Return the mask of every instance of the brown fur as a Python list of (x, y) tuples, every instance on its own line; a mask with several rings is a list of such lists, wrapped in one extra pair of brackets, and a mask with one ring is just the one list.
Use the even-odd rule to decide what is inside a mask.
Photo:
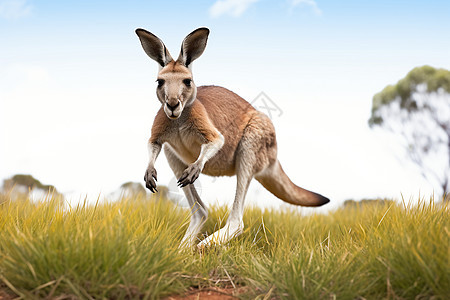
[(186, 76), (190, 77), (190, 73), (188, 69), (179, 62), (177, 61), (173, 61), (173, 60), (167, 64), (168, 65), (164, 67), (159, 74), (160, 76), (165, 74), (169, 74), (173, 76), (185, 75)]
[(156, 142), (162, 145), (165, 141), (172, 146), (177, 153), (185, 153), (188, 162), (192, 163), (198, 156), (202, 144), (213, 141), (218, 138), (218, 131), (225, 137), (225, 143), (216, 155), (207, 162), (203, 170), (203, 173), (214, 176), (230, 176), (235, 175), (235, 153), (240, 140), (247, 125), (252, 115), (259, 114), (250, 104), (240, 97), (232, 92), (224, 88), (215, 86), (203, 86), (197, 88), (197, 98), (190, 107), (186, 107), (181, 117), (176, 120), (170, 120), (165, 114), (162, 107), (158, 112), (153, 124), (150, 142)]
[(318, 194), (299, 187), (292, 182), (283, 170), (278, 160), (275, 164), (271, 165), (271, 169), (267, 172), (255, 177), (264, 187), (277, 197), (291, 204), (305, 206), (319, 206), (328, 203), (329, 200)]
[[(246, 133), (246, 138), (258, 142), (253, 145), (253, 149), (244, 149), (256, 153), (255, 162), (252, 167), (252, 172), (260, 183), (277, 197), (291, 204), (307, 206), (315, 206), (322, 205), (327, 202), (326, 198), (295, 185), (284, 172), (277, 159), (277, 146), (275, 130), (269, 118), (255, 109), (252, 105), (236, 94), (222, 87), (214, 86), (202, 86), (197, 88), (197, 98), (190, 107), (185, 109), (183, 116), (176, 120), (169, 120), (162, 109), (159, 110), (153, 124), (151, 142), (168, 143), (177, 153), (182, 154), (186, 161), (192, 163), (199, 155), (201, 145), (217, 138), (217, 130), (225, 137), (225, 143), (218, 153), (207, 162), (201, 173), (213, 176), (232, 176), (236, 174), (236, 155), (242, 138)], [(189, 135), (189, 139), (183, 137)], [(257, 175), (264, 170), (267, 171)], [(187, 140), (192, 140), (189, 144)]]

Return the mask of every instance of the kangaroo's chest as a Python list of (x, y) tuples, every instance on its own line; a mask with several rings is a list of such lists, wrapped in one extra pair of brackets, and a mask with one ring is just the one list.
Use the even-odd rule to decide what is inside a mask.
[(201, 142), (197, 134), (191, 130), (183, 128), (178, 129), (173, 131), (168, 137), (166, 142), (171, 146), (178, 156), (181, 159), (187, 164), (193, 163), (198, 157), (200, 153), (201, 149)]

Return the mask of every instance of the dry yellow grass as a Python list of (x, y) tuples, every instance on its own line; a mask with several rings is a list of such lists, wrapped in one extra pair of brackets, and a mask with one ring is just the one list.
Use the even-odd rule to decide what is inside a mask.
[[(176, 207), (168, 201), (156, 201), (143, 198), (130, 198), (108, 203), (82, 204), (76, 207), (65, 207), (58, 198), (50, 196), (34, 203), (25, 198), (12, 201), (2, 194), (0, 209), (0, 279), (5, 289), (25, 299), (64, 296), (84, 299), (163, 298), (170, 295), (182, 294), (191, 287), (199, 289), (217, 286), (235, 287), (243, 298), (268, 297), (296, 299), (324, 299), (328, 298), (349, 299), (412, 299), (416, 297), (447, 299), (450, 294), (449, 235), (449, 217), (448, 204), (436, 204), (431, 200), (412, 205), (389, 203), (339, 209), (328, 214), (304, 216), (288, 211), (262, 211), (256, 208), (246, 210), (244, 221), (246, 225), (245, 233), (224, 246), (211, 248), (203, 253), (192, 251), (179, 251), (177, 247), (188, 224), (188, 212)], [(219, 227), (225, 212), (224, 208), (214, 207), (204, 230), (210, 233)]]

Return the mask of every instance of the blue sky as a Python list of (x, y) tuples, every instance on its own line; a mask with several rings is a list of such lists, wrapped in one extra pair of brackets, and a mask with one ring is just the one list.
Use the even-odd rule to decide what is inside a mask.
[[(206, 51), (194, 65), (194, 77), (197, 85), (212, 84), (225, 86), (251, 101), (263, 90), (283, 111), (282, 116), (272, 119), (277, 130), (280, 160), (289, 176), (299, 185), (325, 194), (337, 203), (349, 198), (415, 196), (432, 192), (432, 187), (415, 173), (414, 167), (399, 162), (396, 155), (398, 149), (393, 141), (381, 133), (371, 131), (367, 126), (372, 96), (387, 85), (394, 83), (414, 67), (426, 64), (450, 70), (450, 3), (446, 1), (345, 1), (297, 0), (275, 1), (235, 0), (185, 2), (179, 1), (59, 1), (0, 0), (0, 179), (19, 173), (31, 173), (45, 183), (50, 183), (67, 193), (107, 194), (127, 180), (141, 181), (147, 161), (146, 143), (153, 118), (159, 105), (154, 92), (157, 67), (143, 52), (134, 31), (138, 27), (146, 28), (164, 41), (173, 56), (177, 56), (182, 38), (200, 25), (210, 27), (211, 33)], [(227, 178), (214, 181), (206, 177), (200, 177), (206, 200), (209, 204), (233, 199), (234, 180)], [(249, 202), (281, 204), (254, 182), (249, 193)], [(162, 154), (157, 163), (162, 184), (168, 184), (173, 178)], [(216, 195), (218, 186), (226, 192)]]

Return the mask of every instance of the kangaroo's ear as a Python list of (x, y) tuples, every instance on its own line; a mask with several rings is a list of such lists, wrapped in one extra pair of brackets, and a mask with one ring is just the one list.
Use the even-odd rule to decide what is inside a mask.
[(181, 50), (180, 54), (177, 60), (178, 61), (187, 67), (196, 59), (202, 54), (206, 46), (209, 33), (209, 29), (204, 27), (195, 30), (186, 36), (182, 43)]
[(170, 54), (162, 41), (158, 37), (144, 29), (139, 28), (135, 30), (139, 38), (143, 48), (147, 55), (158, 63), (162, 67), (166, 66), (169, 62), (173, 60)]

